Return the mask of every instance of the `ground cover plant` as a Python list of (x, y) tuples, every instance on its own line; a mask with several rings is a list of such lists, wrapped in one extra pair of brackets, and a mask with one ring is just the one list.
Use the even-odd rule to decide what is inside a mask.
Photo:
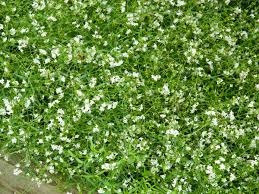
[(75, 188), (80, 192), (121, 193), (257, 193), (259, 185), (258, 175), (259, 83), (258, 47), (258, 10), (259, 4), (257, 0), (116, 0), (112, 1), (98, 0), (30, 0), (26, 1), (12, 0), (0, 0), (0, 156), (6, 160), (14, 155), (18, 157), (14, 174), (24, 172), (39, 184), (43, 182), (52, 183), (59, 182), (66, 191)]

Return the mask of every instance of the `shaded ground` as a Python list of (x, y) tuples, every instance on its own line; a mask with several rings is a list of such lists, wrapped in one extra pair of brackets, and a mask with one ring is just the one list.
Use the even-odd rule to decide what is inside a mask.
[(24, 175), (14, 176), (13, 173), (14, 167), (8, 163), (4, 161), (0, 160), (0, 173), (1, 171), (0, 178), (0, 194), (36, 194), (34, 193), (41, 194), (61, 194), (56, 187), (47, 184), (43, 184), (39, 187), (34, 183), (27, 177), (23, 176)]

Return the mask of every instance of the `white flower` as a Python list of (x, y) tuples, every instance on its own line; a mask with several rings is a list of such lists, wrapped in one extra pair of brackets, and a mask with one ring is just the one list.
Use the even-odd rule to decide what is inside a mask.
[(33, 61), (33, 63), (38, 64), (40, 64), (40, 60), (38, 58), (34, 58)]
[(195, 48), (191, 48), (191, 52), (192, 56), (196, 56), (195, 55), (197, 51)]
[(254, 107), (255, 102), (253, 101), (251, 101), (248, 105), (247, 107), (252, 108)]
[(229, 117), (230, 121), (236, 120), (235, 119), (235, 117), (233, 112), (231, 111), (229, 115)]
[(60, 53), (59, 48), (53, 48), (51, 51), (51, 55), (53, 59), (54, 58), (55, 59), (58, 55), (59, 57)]
[(179, 135), (179, 131), (177, 130), (169, 129), (171, 130), (167, 130), (166, 133), (167, 135), (171, 135), (175, 136)]
[(49, 16), (47, 19), (47, 20), (51, 21), (55, 21), (54, 22), (58, 20), (53, 16)]
[(175, 5), (179, 7), (185, 5), (187, 3), (183, 2), (185, 1), (179, 0), (177, 1), (177, 5)]
[(2, 108), (0, 108), (0, 115), (6, 115), (6, 110)]
[(47, 55), (47, 51), (43, 49), (39, 49), (39, 53), (43, 55)]
[(48, 170), (52, 175), (54, 172), (54, 166), (49, 166), (48, 169)]
[(16, 30), (13, 28), (10, 29), (10, 34), (13, 35), (17, 34), (16, 33)]
[(213, 167), (209, 165), (208, 167), (207, 165), (206, 173), (208, 174), (212, 174), (213, 172)]
[(64, 115), (64, 110), (62, 109), (58, 109), (57, 112), (58, 114), (63, 115)]
[(31, 100), (29, 99), (27, 99), (25, 103), (25, 108), (28, 108), (30, 105), (31, 104)]
[(50, 62), (50, 58), (46, 58), (44, 61), (46, 65), (47, 64)]
[(42, 32), (41, 35), (43, 37), (45, 37), (47, 34), (47, 32)]
[(139, 73), (138, 72), (134, 72), (133, 71), (132, 76), (136, 78), (139, 77)]
[(151, 75), (151, 76), (154, 81), (158, 81), (161, 77), (160, 75)]
[(45, 1), (40, 1), (39, 3), (35, 1), (34, 1), (32, 5), (32, 7), (36, 10), (43, 10), (46, 6)]
[(214, 126), (218, 126), (218, 122), (216, 118), (214, 118), (212, 119), (212, 123)]
[(117, 154), (113, 153), (110, 154), (110, 155), (105, 158), (109, 159), (110, 159), (110, 160), (115, 158)]
[(121, 13), (124, 13), (125, 12), (126, 2), (123, 2), (121, 6)]
[(240, 8), (236, 7), (234, 12), (237, 14), (240, 14), (242, 11)]
[(64, 120), (60, 117), (57, 117), (58, 121), (61, 126), (64, 126), (65, 124)]
[(18, 175), (22, 173), (22, 172), (19, 168), (15, 168), (13, 172), (13, 175), (17, 176)]
[(7, 23), (11, 21), (11, 17), (7, 15), (5, 19), (6, 24)]
[(8, 99), (3, 99), (6, 111), (6, 115), (7, 114), (9, 115), (13, 113), (12, 106)]
[(225, 0), (225, 4), (228, 5), (230, 2), (230, 0)]
[(65, 77), (63, 76), (61, 76), (60, 79), (62, 82), (65, 82)]
[(165, 85), (164, 83), (163, 89), (161, 93), (166, 96), (167, 95), (171, 94), (170, 93), (170, 92), (167, 82)]
[(56, 89), (56, 93), (59, 94), (63, 92), (61, 87), (57, 88)]
[(43, 142), (44, 144), (43, 139), (39, 139), (38, 142), (38, 144), (43, 144)]
[(132, 32), (129, 28), (126, 32), (126, 35), (130, 34)]
[(26, 48), (28, 44), (28, 39), (22, 39), (18, 40), (18, 45), (19, 43), (18, 48), (21, 52), (23, 52), (23, 48)]
[(101, 167), (102, 169), (107, 170), (112, 170), (116, 167), (116, 163), (110, 163), (112, 164), (108, 163), (104, 163)]
[(247, 78), (248, 72), (249, 71), (244, 72), (246, 71), (242, 71), (239, 75), (240, 76), (240, 80), (245, 80), (246, 76)]
[(216, 114), (216, 112), (214, 111), (206, 111), (205, 114), (209, 116), (215, 116)]
[(7, 80), (5, 85), (4, 88), (9, 88), (10, 86), (10, 82), (11, 81)]
[(121, 78), (118, 76), (114, 76), (110, 78), (111, 83), (113, 84), (119, 82), (120, 82)]
[(110, 65), (111, 68), (121, 66), (123, 63), (123, 61), (121, 60), (117, 62), (111, 62)]
[(14, 133), (13, 130), (9, 130), (7, 134), (8, 135), (12, 135)]
[(17, 142), (17, 140), (14, 136), (11, 140), (12, 144), (16, 144)]
[(98, 188), (98, 193), (101, 193), (99, 194), (105, 193), (105, 190), (101, 188), (99, 190)]
[(89, 86), (90, 88), (94, 88), (97, 82), (97, 78), (92, 78), (90, 81)]
[(119, 102), (112, 102), (112, 109), (115, 109), (117, 107), (118, 103)]
[(232, 172), (230, 175), (230, 181), (232, 181), (236, 179), (236, 177)]
[(220, 165), (220, 170), (225, 170), (225, 166), (222, 162)]
[(22, 28), (20, 31), (22, 34), (30, 31), (29, 30), (28, 28), (27, 28)]
[(93, 129), (93, 132), (96, 133), (100, 131), (98, 127), (99, 126), (95, 126)]
[(249, 147), (252, 148), (256, 148), (256, 140), (254, 138), (251, 142)]
[(128, 53), (122, 53), (122, 56), (126, 58), (130, 57), (129, 56)]
[(89, 99), (86, 99), (84, 103), (84, 107), (81, 108), (83, 113), (91, 113), (91, 104)]

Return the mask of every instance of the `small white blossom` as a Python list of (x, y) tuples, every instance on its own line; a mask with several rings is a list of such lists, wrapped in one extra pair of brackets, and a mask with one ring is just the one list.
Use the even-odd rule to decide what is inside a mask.
[(163, 89), (161, 93), (166, 96), (170, 94), (170, 92), (167, 82), (165, 85), (164, 83)]
[(169, 129), (171, 130), (167, 130), (166, 133), (168, 135), (178, 136), (179, 135), (179, 131), (177, 130)]
[(17, 34), (16, 33), (16, 30), (13, 28), (10, 29), (10, 34), (13, 35)]
[(100, 190), (99, 188), (97, 192), (100, 194), (106, 193), (104, 192), (106, 191), (102, 188), (100, 188)]
[(158, 81), (161, 77), (160, 75), (153, 75), (151, 76), (154, 81)]
[(117, 62), (111, 62), (110, 65), (111, 68), (118, 67), (122, 65), (123, 63), (123, 61), (121, 60)]
[(236, 178), (236, 177), (232, 172), (230, 175), (230, 180), (231, 182), (235, 180)]
[(48, 169), (49, 173), (53, 174), (55, 171), (53, 170), (55, 170), (54, 166), (49, 166)]
[(186, 3), (184, 1), (180, 0), (177, 1), (177, 6), (180, 7), (185, 5)]
[(31, 104), (31, 100), (29, 99), (27, 99), (25, 103), (25, 108), (28, 108), (30, 105)]
[(112, 84), (117, 83), (121, 81), (121, 78), (118, 76), (114, 76), (110, 78), (110, 80)]
[(19, 168), (15, 168), (13, 172), (13, 175), (17, 176), (18, 175), (22, 173), (22, 172)]
[(43, 49), (39, 49), (39, 53), (43, 55), (47, 55), (47, 51)]
[(51, 51), (51, 55), (53, 59), (54, 57), (54, 59), (58, 57), (60, 55), (60, 51), (59, 48), (53, 48)]
[(97, 82), (97, 78), (92, 78), (90, 81), (89, 86), (90, 88), (94, 88)]
[(116, 163), (104, 163), (101, 167), (102, 169), (107, 170), (111, 170), (115, 169), (116, 165)]
[(17, 140), (14, 136), (11, 140), (12, 144), (16, 144), (17, 142)]
[(218, 123), (217, 118), (213, 118), (212, 120), (212, 124), (215, 126), (218, 126)]
[(91, 113), (91, 104), (89, 99), (86, 99), (84, 102), (84, 107), (82, 107), (82, 112), (85, 113)]
[(225, 166), (222, 162), (220, 165), (220, 170), (225, 170)]
[(93, 132), (96, 133), (100, 131), (98, 127), (99, 126), (95, 126), (93, 129)]

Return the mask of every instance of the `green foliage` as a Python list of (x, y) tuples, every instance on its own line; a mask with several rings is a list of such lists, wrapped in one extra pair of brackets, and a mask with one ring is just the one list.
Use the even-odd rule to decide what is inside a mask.
[(165, 193), (169, 194), (182, 193), (256, 193), (258, 189), (258, 156), (259, 100), (258, 29), (258, 1), (208, 0), (103, 1), (99, 0), (80, 1), (64, 0), (7, 1), (1, 0), (0, 6), (0, 154), (5, 159), (14, 155), (20, 156), (15, 174), (19, 174), (22, 170), (38, 182), (57, 182), (66, 192), (75, 187), (79, 193)]

